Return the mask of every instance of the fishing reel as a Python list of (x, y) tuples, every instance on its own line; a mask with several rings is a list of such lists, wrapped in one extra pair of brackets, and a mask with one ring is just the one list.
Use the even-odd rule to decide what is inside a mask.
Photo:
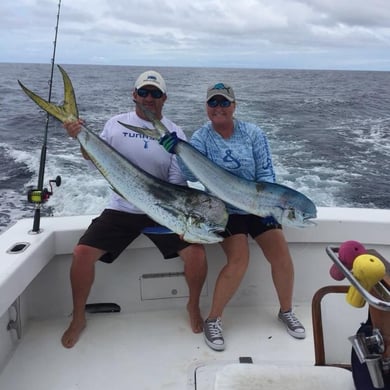
[(47, 188), (43, 188), (42, 190), (35, 188), (32, 187), (28, 190), (27, 195), (28, 202), (36, 204), (40, 204), (45, 202), (49, 200), (50, 197), (53, 193), (52, 183), (55, 183), (58, 188), (61, 184), (61, 177), (57, 176), (55, 180), (49, 180), (50, 190), (50, 192)]

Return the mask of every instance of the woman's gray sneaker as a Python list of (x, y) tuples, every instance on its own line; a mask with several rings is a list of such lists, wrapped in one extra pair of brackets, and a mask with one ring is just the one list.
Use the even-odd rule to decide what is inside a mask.
[(292, 336), (299, 339), (303, 339), (306, 337), (305, 328), (297, 318), (295, 314), (290, 310), (291, 311), (283, 312), (279, 311), (278, 317), (285, 325), (287, 329), (287, 332)]
[(211, 348), (216, 351), (223, 351), (225, 348), (222, 326), (221, 318), (207, 319), (204, 323), (204, 327), (203, 331), (206, 344)]

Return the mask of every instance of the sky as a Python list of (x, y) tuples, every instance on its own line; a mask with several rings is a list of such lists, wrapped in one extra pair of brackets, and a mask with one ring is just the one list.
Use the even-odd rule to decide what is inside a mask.
[[(276, 69), (334, 69), (390, 71), (390, 0), (155, 0), (61, 0), (55, 63), (68, 64), (84, 64), (158, 66), (179, 66)], [(2, 0), (0, 6), (0, 62), (51, 63), (54, 45), (59, 0)]]

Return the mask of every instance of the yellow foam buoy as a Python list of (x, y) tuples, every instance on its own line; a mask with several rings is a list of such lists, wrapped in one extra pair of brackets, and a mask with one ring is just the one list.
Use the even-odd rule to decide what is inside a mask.
[[(382, 279), (386, 273), (386, 268), (382, 261), (377, 257), (373, 255), (369, 254), (363, 254), (356, 257), (353, 263), (352, 268), (352, 274), (364, 288), (368, 291), (370, 291), (374, 285)], [(365, 300), (362, 296), (354, 286), (350, 286), (346, 298), (347, 302), (353, 306), (359, 308), (364, 306)]]

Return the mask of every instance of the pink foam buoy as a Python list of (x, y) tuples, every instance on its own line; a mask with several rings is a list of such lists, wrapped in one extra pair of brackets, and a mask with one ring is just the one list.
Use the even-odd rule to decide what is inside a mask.
[[(351, 270), (354, 261), (356, 257), (365, 253), (366, 251), (365, 247), (359, 242), (352, 240), (343, 243), (339, 246), (338, 256), (340, 260), (347, 269)], [(334, 279), (339, 281), (344, 279), (345, 276), (335, 263), (330, 267), (330, 276)]]

